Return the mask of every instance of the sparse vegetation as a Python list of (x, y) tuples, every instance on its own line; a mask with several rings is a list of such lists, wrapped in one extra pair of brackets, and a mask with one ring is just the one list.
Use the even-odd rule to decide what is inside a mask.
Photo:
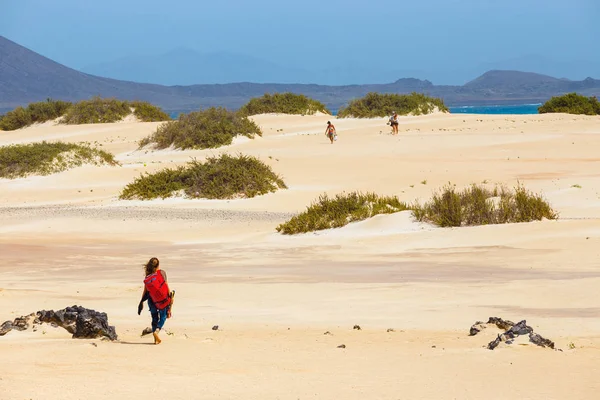
[(138, 101), (134, 101), (129, 103), (130, 107), (134, 109), (134, 114), (140, 121), (145, 122), (152, 122), (167, 121), (171, 120), (170, 116), (164, 112), (161, 108), (151, 104), (147, 102)]
[(322, 195), (302, 213), (293, 217), (288, 221), (278, 226), (277, 231), (283, 234), (296, 234), (341, 227), (353, 222), (363, 220), (379, 214), (389, 214), (409, 209), (408, 205), (402, 202), (396, 196), (380, 196), (374, 193), (351, 192), (337, 195), (333, 198), (325, 194)]
[(173, 169), (168, 168), (152, 174), (144, 174), (125, 187), (120, 196), (121, 199), (133, 199), (148, 200), (158, 198), (165, 198), (180, 194), (182, 190), (186, 198), (224, 199), (249, 198), (286, 188), (285, 183), (270, 167), (255, 157), (240, 155), (234, 157), (223, 153), (220, 157), (210, 157), (204, 163), (194, 160), (186, 165)]
[(577, 184), (575, 184), (570, 187), (575, 188), (581, 189), (582, 188), (581, 185)]
[(63, 123), (70, 124), (84, 124), (107, 123), (118, 122), (133, 112), (128, 102), (115, 99), (104, 99), (97, 96), (90, 100), (85, 100), (75, 104), (68, 109), (63, 119)]
[(338, 117), (343, 118), (347, 117), (364, 118), (369, 118), (390, 116), (394, 111), (401, 115), (419, 115), (432, 113), (436, 108), (440, 111), (447, 112), (449, 111), (441, 99), (427, 96), (423, 94), (414, 92), (408, 95), (390, 94), (383, 94), (371, 92), (366, 95), (362, 98), (350, 101), (347, 107), (339, 109)]
[(238, 111), (242, 114), (246, 116), (269, 113), (277, 113), (305, 115), (312, 115), (318, 112), (332, 114), (323, 103), (300, 94), (289, 93), (284, 93), (266, 94), (261, 97), (252, 99)]
[(26, 108), (18, 107), (12, 111), (9, 112), (0, 118), (0, 130), (9, 131), (16, 130), (37, 123), (41, 123), (61, 117), (71, 105), (71, 103), (62, 101), (56, 101), (48, 98), (46, 101), (42, 102), (31, 103)]
[(557, 219), (558, 215), (542, 197), (532, 193), (519, 185), (512, 191), (501, 188), (489, 189), (475, 184), (461, 191), (457, 191), (453, 185), (448, 185), (434, 194), (432, 199), (423, 205), (416, 203), (408, 205), (395, 197), (383, 197), (373, 193), (354, 192), (346, 194), (339, 194), (332, 198), (326, 195), (322, 195), (304, 211), (276, 228), (281, 234), (295, 234), (342, 227), (352, 222), (363, 220), (379, 214), (388, 214), (406, 210), (412, 210), (417, 221), (430, 223), (443, 227), (452, 227), (534, 221), (544, 219)]
[(458, 192), (454, 185), (447, 185), (440, 191), (435, 193), (430, 201), (423, 205), (415, 204), (411, 207), (417, 220), (429, 222), (442, 227), (458, 227), (462, 226), (527, 222), (545, 219), (555, 219), (559, 216), (541, 196), (532, 193), (519, 185), (512, 191), (503, 188), (491, 190), (475, 184)]
[(119, 121), (132, 113), (141, 121), (145, 122), (162, 121), (170, 120), (170, 117), (159, 108), (149, 103), (138, 101), (130, 102), (113, 99), (103, 99), (98, 96), (92, 99), (73, 104), (69, 102), (48, 99), (44, 102), (31, 103), (25, 108), (19, 107), (0, 117), (0, 130), (10, 131), (29, 126), (35, 123), (41, 123), (63, 117), (62, 123), (71, 124), (102, 123)]
[(86, 164), (100, 165), (104, 164), (111, 165), (118, 165), (112, 154), (96, 149), (84, 144), (78, 144), (58, 142), (54, 143), (43, 142), (39, 143), (22, 144), (0, 147), (0, 177), (12, 179), (33, 175), (48, 175)]
[(141, 148), (152, 143), (159, 149), (163, 149), (172, 145), (179, 149), (196, 149), (215, 148), (231, 144), (234, 136), (243, 135), (253, 139), (255, 135), (263, 135), (257, 125), (246, 117), (223, 108), (210, 108), (206, 110), (180, 115), (179, 119), (159, 126), (155, 133), (141, 140), (139, 144)]
[(587, 97), (574, 93), (571, 93), (560, 96), (553, 97), (537, 109), (540, 114), (545, 113), (564, 113), (575, 114), (596, 115), (600, 115), (600, 103), (596, 97)]

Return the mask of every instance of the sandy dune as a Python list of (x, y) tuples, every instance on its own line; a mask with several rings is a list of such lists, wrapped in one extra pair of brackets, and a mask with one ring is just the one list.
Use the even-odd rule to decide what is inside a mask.
[[(255, 116), (265, 136), (212, 151), (137, 150), (137, 141), (155, 130), (158, 123), (126, 123), (79, 126), (42, 125), (0, 135), (0, 145), (48, 140), (83, 141), (97, 144), (116, 155), (122, 167), (82, 167), (51, 176), (0, 181), (0, 322), (41, 309), (58, 309), (77, 304), (107, 312), (120, 337), (120, 342), (72, 340), (67, 332), (49, 326), (34, 332), (11, 332), (0, 338), (0, 399), (122, 399), (147, 394), (174, 399), (508, 399), (596, 399), (600, 390), (600, 303), (597, 296), (600, 279), (600, 118), (568, 115), (494, 116), (436, 114), (402, 119), (399, 136), (391, 136), (383, 119), (333, 119), (340, 140), (331, 146), (323, 134), (328, 116)], [(378, 217), (339, 229), (290, 237), (278, 235), (274, 228), (324, 193), (359, 190), (395, 195), (406, 201), (426, 200), (434, 190), (449, 182), (462, 186), (474, 183), (514, 185), (518, 182), (544, 195), (561, 214), (558, 221), (447, 229), (414, 222), (408, 212)], [(224, 201), (172, 199), (146, 202), (117, 200), (120, 190), (137, 175), (223, 152), (252, 154), (262, 159), (282, 175), (290, 189), (252, 199)], [(135, 310), (141, 293), (142, 265), (151, 256), (159, 257), (179, 297), (160, 346), (146, 346), (152, 339), (138, 335), (150, 320), (147, 310), (139, 317)], [(522, 343), (490, 351), (483, 348), (498, 331), (468, 337), (469, 325), (492, 316), (527, 321), (536, 331), (556, 342), (562, 353)]]

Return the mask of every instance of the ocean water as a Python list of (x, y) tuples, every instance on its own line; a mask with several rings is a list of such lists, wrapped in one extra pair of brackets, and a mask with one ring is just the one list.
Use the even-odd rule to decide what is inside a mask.
[(451, 113), (455, 114), (459, 113), (476, 114), (538, 114), (538, 109), (541, 105), (541, 103), (537, 104), (513, 105), (500, 105), (478, 106), (469, 106), (449, 107)]
[[(462, 113), (467, 114), (538, 114), (538, 107), (543, 104), (539, 103), (537, 104), (511, 105), (499, 105), (477, 106), (465, 106), (449, 107), (451, 113), (456, 114)], [(190, 111), (172, 112), (170, 114), (172, 119), (177, 119), (180, 113), (187, 113)], [(337, 116), (338, 109), (332, 109), (332, 115)]]

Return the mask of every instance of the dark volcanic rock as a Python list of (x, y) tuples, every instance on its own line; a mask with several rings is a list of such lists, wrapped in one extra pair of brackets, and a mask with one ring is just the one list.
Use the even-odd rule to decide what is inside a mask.
[(496, 317), (490, 317), (487, 323), (496, 325), (499, 329), (506, 330), (510, 329), (511, 327), (515, 325), (512, 321), (506, 320)]
[(490, 317), (486, 325), (480, 321), (475, 322), (471, 327), (469, 333), (470, 336), (474, 336), (489, 325), (494, 325), (500, 329), (505, 330), (505, 332), (498, 335), (496, 339), (487, 344), (487, 348), (493, 350), (502, 342), (509, 344), (511, 344), (515, 338), (524, 335), (529, 335), (530, 342), (542, 347), (547, 347), (554, 349), (555, 344), (550, 340), (545, 338), (538, 334), (534, 333), (533, 328), (527, 325), (526, 320), (523, 320), (516, 324), (511, 321), (495, 317)]
[(152, 333), (153, 332), (151, 327), (147, 327), (142, 331), (141, 336), (144, 336)]
[(74, 306), (56, 311), (51, 310), (49, 311), (43, 310), (30, 315), (16, 318), (13, 322), (7, 321), (0, 326), (0, 337), (13, 329), (21, 331), (28, 329), (32, 325), (38, 325), (44, 323), (62, 327), (72, 334), (74, 338), (106, 338), (112, 340), (117, 340), (117, 335), (114, 326), (109, 326), (107, 314), (79, 306)]
[(469, 336), (473, 336), (480, 332), (482, 332), (480, 331), (486, 328), (486, 327), (485, 323), (481, 321), (476, 321), (471, 327), (469, 332)]
[(0, 325), (0, 336), (4, 336), (5, 334), (9, 332), (13, 329), (13, 325), (11, 321), (7, 321)]
[(107, 314), (79, 306), (72, 306), (55, 312), (54, 310), (47, 311), (43, 310), (38, 312), (38, 317), (41, 322), (54, 323), (62, 327), (72, 334), (74, 338), (98, 338), (105, 337), (111, 340), (117, 340), (117, 335), (114, 326), (109, 326)]
[(533, 332), (533, 328), (527, 325), (525, 320), (523, 320), (511, 327), (508, 331), (517, 336), (520, 335), (524, 335), (529, 334)]
[(541, 336), (541, 335), (531, 332), (529, 336), (530, 341), (535, 344), (542, 347), (548, 347), (555, 350), (555, 346), (554, 342)]

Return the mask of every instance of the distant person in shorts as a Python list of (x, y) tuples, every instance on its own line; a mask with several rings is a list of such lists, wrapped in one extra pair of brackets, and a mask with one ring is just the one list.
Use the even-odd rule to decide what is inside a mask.
[(397, 114), (394, 110), (389, 120), (390, 124), (392, 128), (392, 135), (397, 135), (398, 133), (399, 120)]
[(332, 145), (336, 139), (337, 141), (337, 133), (334, 125), (329, 121), (327, 123), (327, 127), (325, 133), (325, 134), (329, 139), (331, 143)]

